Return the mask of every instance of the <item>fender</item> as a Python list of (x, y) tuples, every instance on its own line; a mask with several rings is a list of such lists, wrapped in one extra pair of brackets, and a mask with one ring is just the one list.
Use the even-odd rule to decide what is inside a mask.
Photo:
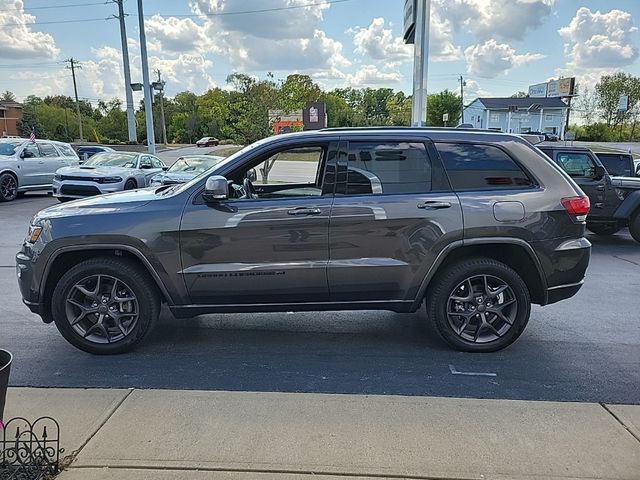
[(628, 220), (636, 209), (640, 208), (640, 189), (630, 193), (618, 208), (614, 214), (614, 218)]
[(429, 284), (441, 266), (450, 255), (456, 250), (465, 246), (507, 244), (516, 245), (524, 248), (533, 262), (536, 268), (539, 280), (541, 281), (543, 293), (542, 306), (548, 302), (548, 287), (542, 266), (538, 258), (530, 244), (521, 239), (509, 237), (483, 237), (479, 238), (469, 238), (453, 242), (442, 250), (427, 273), (419, 288), (418, 295), (412, 306), (414, 310), (418, 309), (424, 297)]
[(174, 305), (174, 301), (163, 282), (149, 261), (140, 250), (132, 246), (124, 244), (85, 244), (83, 245), (78, 245), (62, 247), (55, 250), (49, 257), (43, 274), (40, 280), (39, 293), (39, 297), (42, 298), (44, 294), (44, 289), (51, 267), (58, 256), (64, 253), (82, 250), (122, 250), (131, 253), (141, 260), (147, 270), (151, 275), (161, 292), (164, 298), (170, 306)]

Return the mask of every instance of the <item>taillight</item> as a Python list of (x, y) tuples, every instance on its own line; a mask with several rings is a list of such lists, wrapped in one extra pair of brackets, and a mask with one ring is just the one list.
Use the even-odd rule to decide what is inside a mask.
[(578, 221), (584, 221), (586, 217), (590, 210), (590, 202), (588, 196), (578, 196), (574, 197), (567, 197), (562, 199), (561, 202), (568, 214), (576, 216)]

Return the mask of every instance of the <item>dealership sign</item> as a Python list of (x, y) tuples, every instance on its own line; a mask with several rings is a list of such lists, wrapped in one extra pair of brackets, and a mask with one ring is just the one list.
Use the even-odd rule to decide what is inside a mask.
[(546, 98), (559, 97), (569, 97), (574, 94), (575, 80), (574, 76), (569, 78), (564, 78), (530, 86), (529, 89), (528, 96), (534, 98), (541, 98), (548, 97)]
[(628, 95), (620, 95), (618, 103), (617, 110), (619, 113), (623, 113), (628, 111), (629, 98)]
[(405, 43), (409, 44), (413, 44), (415, 40), (415, 24), (416, 20), (415, 16), (416, 10), (416, 0), (405, 0), (404, 11), (404, 21), (403, 36)]

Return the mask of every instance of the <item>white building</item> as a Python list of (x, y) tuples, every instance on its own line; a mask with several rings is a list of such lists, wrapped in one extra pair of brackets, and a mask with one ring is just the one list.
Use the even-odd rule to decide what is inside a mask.
[(568, 109), (567, 105), (561, 98), (533, 98), (529, 97), (517, 98), (506, 97), (508, 98), (478, 98), (464, 108), (462, 123), (471, 124), (476, 128), (497, 130), (509, 133), (544, 132), (556, 134), (563, 139)]

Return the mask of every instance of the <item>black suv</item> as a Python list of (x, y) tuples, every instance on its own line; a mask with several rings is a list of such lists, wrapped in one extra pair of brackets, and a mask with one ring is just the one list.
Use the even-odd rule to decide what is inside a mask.
[(553, 146), (543, 145), (539, 148), (563, 169), (568, 175), (572, 177), (584, 192), (589, 196), (591, 204), (591, 210), (587, 219), (587, 229), (598, 235), (612, 235), (628, 225), (632, 237), (640, 243), (640, 178), (611, 176), (601, 162), (597, 155), (587, 148), (561, 145)]
[(275, 136), (250, 145), (188, 183), (113, 194), (76, 201), (42, 210), (32, 219), (29, 233), (17, 258), (17, 274), (24, 302), (46, 322), (54, 322), (63, 336), (76, 347), (99, 355), (127, 351), (139, 342), (156, 322), (162, 302), (179, 318), (215, 312), (370, 309), (414, 312), (426, 303), (428, 317), (444, 340), (459, 350), (487, 352), (505, 348), (519, 337), (529, 320), (531, 303), (545, 305), (573, 296), (581, 287), (592, 249), (584, 234), (589, 201), (577, 185), (542, 153), (520, 137), (495, 132), (434, 129), (371, 128), (367, 129), (332, 129)]

